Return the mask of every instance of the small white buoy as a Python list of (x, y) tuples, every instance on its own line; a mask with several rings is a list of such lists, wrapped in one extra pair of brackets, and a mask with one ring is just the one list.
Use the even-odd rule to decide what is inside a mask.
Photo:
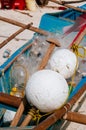
[(61, 50), (57, 50), (51, 57), (49, 61), (50, 70), (51, 69), (57, 72), (58, 72), (66, 79), (70, 78), (74, 73), (76, 68), (78, 67), (76, 67), (77, 65), (77, 58), (75, 54), (71, 51), (67, 49), (59, 49)]
[(28, 81), (26, 87), (25, 91), (26, 93), (26, 97), (29, 103), (36, 107), (37, 108), (42, 112), (50, 112), (54, 110), (59, 109), (66, 101), (68, 97), (68, 92), (69, 90), (68, 85), (66, 81), (63, 77), (63, 76), (58, 73), (54, 71), (45, 69), (46, 70), (41, 70), (37, 72), (34, 73)]

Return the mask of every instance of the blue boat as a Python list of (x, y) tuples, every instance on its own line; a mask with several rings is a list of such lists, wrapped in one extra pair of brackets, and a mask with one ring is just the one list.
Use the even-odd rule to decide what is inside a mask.
[[(66, 36), (64, 30), (68, 27), (74, 26), (77, 19), (78, 18), (84, 13), (77, 11), (76, 11), (72, 9), (68, 9), (59, 13), (51, 13), (43, 15), (40, 22), (39, 29), (44, 30), (49, 33), (49, 36), (44, 36), (37, 33), (34, 33), (34, 35), (31, 40), (26, 43), (25, 45), (20, 48), (10, 57), (8, 59), (5, 63), (0, 66), (0, 92), (1, 92), (13, 95), (15, 96), (19, 94), (20, 98), (21, 96), (20, 92), (23, 95), (24, 88), (26, 84), (27, 80), (30, 75), (36, 71), (44, 55), (43, 53), (45, 53), (47, 49), (49, 45), (49, 43), (45, 41), (47, 37), (50, 38), (58, 38), (59, 42), (60, 42), (62, 47), (65, 48), (67, 48), (74, 40), (77, 36), (79, 32), (80, 31), (74, 30), (73, 30), (69, 33)], [(71, 91), (68, 101), (70, 101), (74, 95), (76, 95), (79, 90), (81, 89), (84, 84), (86, 84), (86, 75), (81, 76), (81, 74), (77, 82), (76, 83), (76, 87)], [(11, 106), (0, 103), (0, 124), (2, 128), (3, 120), (3, 116), (5, 112), (6, 109), (17, 111), (17, 109)], [(80, 45), (86, 46), (86, 36), (84, 36), (82, 41), (81, 41)], [(19, 85), (19, 89), (22, 88), (21, 91), (23, 92), (17, 91), (18, 93), (15, 92), (15, 88), (14, 85), (15, 85), (17, 84)], [(57, 124), (61, 122), (59, 121), (58, 120), (55, 124), (48, 128), (48, 130), (53, 130), (55, 125), (59, 125)], [(44, 50), (46, 50), (42, 53), (38, 50), (38, 47), (44, 47)], [(80, 7), (79, 8), (86, 10), (86, 4)], [(20, 73), (18, 72), (22, 71), (23, 75), (22, 79), (20, 81), (21, 75), (18, 74)], [(36, 47), (36, 48), (32, 45), (35, 44), (35, 40), (36, 42), (37, 40), (38, 44)], [(25, 128), (28, 129), (33, 128), (33, 124), (31, 124), (32, 125)], [(84, 67), (85, 68), (83, 68), (86, 74), (86, 67), (85, 69), (86, 61)], [(43, 43), (44, 41), (47, 45), (47, 48), (46, 47)], [(32, 61), (30, 60), (35, 60), (33, 64)], [(40, 46), (40, 42), (42, 41), (42, 43)], [(31, 56), (33, 55), (34, 53), (34, 55), (31, 59)], [(86, 60), (86, 58), (85, 57), (84, 60), (85, 62)], [(29, 64), (29, 67), (27, 67), (27, 64)], [(33, 71), (33, 69), (35, 65), (35, 69)], [(18, 76), (18, 77), (15, 76), (19, 75)], [(34, 50), (36, 50), (37, 48), (37, 51)], [(30, 67), (33, 66), (32, 68)], [(37, 63), (37, 67), (36, 65)], [(76, 79), (77, 80), (77, 76)], [(86, 13), (85, 14), (86, 16)]]

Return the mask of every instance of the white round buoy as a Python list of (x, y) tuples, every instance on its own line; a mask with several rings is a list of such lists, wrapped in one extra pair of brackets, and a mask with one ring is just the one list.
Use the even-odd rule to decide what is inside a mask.
[(28, 79), (27, 85), (25, 90), (26, 94), (26, 99), (27, 97), (28, 102), (36, 107), (42, 112), (50, 112), (54, 110), (58, 109), (66, 102), (68, 95), (68, 85), (66, 81), (63, 77), (63, 76), (58, 73), (54, 71), (45, 69), (46, 70), (41, 70), (33, 74), (29, 80)]
[(77, 58), (75, 54), (71, 51), (67, 49), (59, 49), (61, 50), (57, 50), (51, 57), (49, 61), (50, 70), (51, 69), (57, 72), (58, 72), (66, 79), (70, 78), (73, 74), (74, 74), (77, 63)]

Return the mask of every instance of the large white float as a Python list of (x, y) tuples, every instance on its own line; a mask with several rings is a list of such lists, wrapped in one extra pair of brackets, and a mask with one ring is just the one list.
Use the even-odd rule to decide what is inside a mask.
[(36, 107), (42, 112), (50, 112), (61, 107), (66, 101), (68, 97), (68, 92), (69, 90), (68, 85), (66, 81), (63, 77), (63, 76), (56, 72), (51, 70), (48, 70), (44, 69), (46, 70), (41, 70), (33, 74), (29, 80), (28, 81), (26, 88), (26, 96), (29, 103)]
[(66, 79), (70, 78), (74, 73), (77, 67), (77, 58), (75, 54), (71, 51), (67, 49), (62, 49), (55, 51), (51, 57), (49, 61), (50, 70), (51, 69), (57, 72), (58, 72)]

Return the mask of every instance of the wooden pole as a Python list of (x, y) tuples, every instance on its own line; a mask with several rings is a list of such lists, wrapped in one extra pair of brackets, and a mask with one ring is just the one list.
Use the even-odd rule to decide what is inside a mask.
[(12, 96), (8, 94), (0, 92), (0, 103), (8, 105), (15, 107), (19, 107), (20, 104), (22, 100), (22, 98), (18, 97)]
[(26, 102), (26, 98), (24, 97), (23, 101), (21, 102), (17, 111), (12, 122), (11, 123), (10, 127), (13, 127), (17, 125), (25, 109)]
[(33, 107), (32, 108), (29, 112), (24, 120), (20, 126), (21, 127), (27, 126), (32, 119), (36, 111), (36, 109), (37, 108)]
[(74, 122), (79, 123), (86, 125), (86, 115), (74, 112), (67, 112), (63, 117), (63, 119)]
[(29, 28), (32, 24), (33, 23), (26, 25), (22, 28), (20, 29), (16, 32), (10, 36), (0, 44), (0, 49), (4, 46), (10, 41), (14, 38), (19, 34), (25, 30), (25, 29)]
[[(0, 20), (1, 20), (5, 22), (7, 22), (14, 25), (24, 28), (25, 26), (26, 25), (22, 23), (11, 19), (0, 16)], [(48, 36), (49, 32), (43, 30), (36, 27), (30, 26), (30, 27), (26, 29), (28, 29), (35, 32), (40, 33), (40, 34)]]
[(60, 1), (64, 4), (68, 4), (77, 3), (85, 2), (86, 0), (74, 0), (76, 1), (72, 0), (74, 1)]
[(69, 112), (67, 111), (71, 109), (71, 108), (76, 102), (84, 92), (86, 89), (86, 84), (84, 84), (81, 89), (76, 93), (78, 94), (75, 94), (69, 102), (64, 105), (61, 109), (57, 110), (42, 122), (35, 127), (34, 130), (45, 130), (50, 126), (52, 125), (57, 121), (63, 117), (66, 112)]
[(64, 1), (51, 0), (48, 0), (57, 4), (59, 4), (65, 6), (65, 7), (70, 8), (83, 13), (86, 13), (86, 10), (80, 8), (67, 4), (66, 5)]

